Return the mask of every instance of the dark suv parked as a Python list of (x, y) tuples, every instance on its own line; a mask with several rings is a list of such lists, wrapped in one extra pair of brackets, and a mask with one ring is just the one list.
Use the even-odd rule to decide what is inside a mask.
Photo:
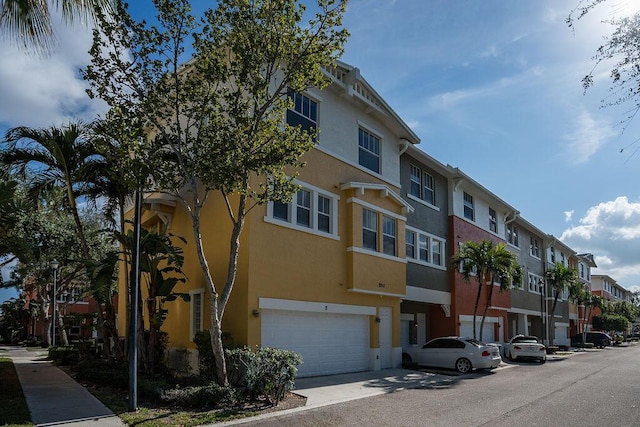
[[(596, 347), (603, 348), (611, 345), (612, 341), (610, 336), (606, 333), (602, 332), (586, 332), (586, 342), (591, 343)], [(583, 344), (583, 334), (581, 333), (571, 337), (571, 345), (573, 346)]]

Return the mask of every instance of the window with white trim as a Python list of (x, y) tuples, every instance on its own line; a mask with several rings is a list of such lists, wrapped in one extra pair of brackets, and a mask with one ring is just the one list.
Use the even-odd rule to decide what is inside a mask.
[(297, 224), (306, 227), (311, 227), (311, 192), (307, 190), (302, 189), (297, 192), (296, 197), (296, 220)]
[[(406, 255), (407, 259), (411, 260), (420, 264), (444, 267), (445, 260), (443, 255), (445, 252), (445, 240), (435, 236), (413, 229), (407, 228), (406, 233), (407, 250)], [(417, 252), (415, 245), (417, 240)]]
[(493, 208), (489, 208), (489, 228), (491, 232), (497, 233), (497, 216), (496, 212)]
[(408, 230), (407, 229), (405, 233), (406, 253), (406, 257), (409, 258), (415, 258), (415, 237), (416, 237), (414, 232)]
[(289, 90), (288, 93), (288, 97), (294, 102), (294, 109), (288, 109), (286, 115), (286, 121), (289, 126), (301, 126), (301, 128), (307, 131), (315, 130), (317, 126), (317, 103), (306, 95)]
[(359, 127), (359, 136), (358, 140), (359, 150), (359, 164), (364, 167), (376, 173), (380, 173), (380, 138)]
[(269, 202), (266, 219), (272, 223), (288, 226), (299, 230), (313, 232), (319, 232), (319, 234), (326, 234), (337, 235), (337, 218), (338, 196), (332, 194), (311, 186), (301, 184), (302, 188), (295, 194), (292, 201), (288, 203), (284, 203), (276, 201)]
[(427, 172), (412, 164), (410, 166), (410, 194), (415, 197), (426, 202), (427, 203), (435, 206), (435, 185), (433, 176)]
[(508, 243), (514, 246), (519, 247), (518, 228), (515, 224), (511, 223), (510, 223), (506, 225), (506, 239)]
[(464, 211), (464, 217), (472, 221), (474, 221), (474, 203), (473, 196), (465, 192), (463, 193)]
[(331, 218), (332, 206), (332, 199), (323, 195), (319, 194), (317, 196), (317, 206), (318, 210), (317, 215), (317, 226), (318, 230), (327, 233), (331, 233), (331, 229), (332, 223)]
[(520, 282), (517, 282), (515, 277), (513, 277), (512, 280), (511, 287), (514, 289), (524, 290), (524, 284), (523, 286), (524, 277), (522, 277), (520, 278)]
[(550, 260), (552, 264), (555, 264), (556, 260), (555, 248), (554, 247), (550, 247)]
[(540, 251), (539, 240), (532, 236), (530, 238), (530, 255), (537, 258), (540, 258)]
[(388, 255), (395, 256), (396, 254), (396, 219), (383, 215), (383, 253)]
[(203, 304), (204, 300), (203, 298), (204, 292), (201, 288), (200, 290), (190, 291), (190, 325), (191, 339), (193, 339), (197, 333), (203, 330)]
[(534, 274), (530, 273), (528, 275), (528, 286), (529, 292), (540, 294), (542, 291), (544, 283), (541, 276), (538, 276)]
[(369, 209), (363, 208), (363, 235), (362, 239), (363, 243), (363, 248), (372, 250), (377, 251), (377, 240), (378, 230), (377, 213)]

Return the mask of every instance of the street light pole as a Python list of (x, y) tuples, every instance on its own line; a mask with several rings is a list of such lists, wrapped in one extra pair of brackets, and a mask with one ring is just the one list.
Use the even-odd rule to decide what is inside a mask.
[(130, 328), (129, 331), (129, 394), (128, 407), (129, 411), (135, 411), (137, 408), (137, 375), (138, 359), (137, 354), (138, 350), (137, 341), (138, 336), (137, 332), (138, 328), (138, 299), (140, 284), (140, 246), (141, 224), (142, 196), (142, 190), (139, 185), (135, 194), (134, 221), (134, 230), (132, 254), (132, 265), (131, 267), (133, 275), (131, 298)]
[(57, 295), (57, 270), (59, 266), (58, 262), (55, 258), (50, 262), (50, 266), (53, 271), (53, 293), (52, 324), (52, 347), (56, 347), (56, 317)]

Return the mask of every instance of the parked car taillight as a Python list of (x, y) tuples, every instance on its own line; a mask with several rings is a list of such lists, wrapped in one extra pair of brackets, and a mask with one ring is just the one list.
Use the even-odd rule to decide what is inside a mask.
[(482, 357), (486, 357), (490, 356), (491, 353), (488, 351), (486, 350), (482, 352)]
[(538, 350), (542, 351), (546, 351), (546, 348), (544, 347), (542, 347)]
[(519, 346), (514, 346), (513, 348), (516, 350), (521, 350), (521, 347)]

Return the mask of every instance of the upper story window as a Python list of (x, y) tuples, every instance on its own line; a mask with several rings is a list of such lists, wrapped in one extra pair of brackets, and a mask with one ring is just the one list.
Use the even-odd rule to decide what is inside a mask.
[(414, 258), (416, 257), (415, 238), (415, 233), (408, 230), (406, 230), (405, 235), (406, 250), (406, 254), (407, 258)]
[(553, 247), (551, 247), (550, 250), (550, 260), (552, 264), (555, 264), (556, 260), (555, 248)]
[(289, 98), (293, 100), (294, 105), (294, 109), (287, 110), (286, 120), (288, 125), (292, 126), (296, 126), (300, 125), (305, 131), (315, 130), (317, 126), (317, 103), (305, 95), (289, 90), (288, 93)]
[[(407, 258), (421, 264), (432, 265), (440, 267), (445, 267), (444, 262), (444, 258), (445, 240), (418, 230), (407, 228), (406, 233), (407, 250), (406, 255)], [(417, 250), (416, 247), (416, 240), (417, 242)]]
[(311, 192), (307, 190), (302, 189), (296, 193), (296, 218), (297, 224), (302, 226), (309, 227), (311, 226)]
[(580, 263), (579, 266), (579, 270), (580, 278), (585, 278), (585, 269), (584, 264)]
[(307, 231), (324, 235), (328, 234), (337, 236), (337, 218), (338, 196), (332, 194), (311, 186), (304, 185), (295, 195), (292, 201), (288, 203), (284, 203), (273, 201), (268, 204), (266, 220), (279, 225), (283, 225), (303, 231)]
[(533, 237), (530, 237), (530, 255), (537, 258), (540, 258), (540, 253), (539, 240)]
[(514, 224), (510, 223), (506, 225), (507, 241), (510, 244), (514, 246), (519, 247), (519, 243), (518, 230), (517, 226)]
[(564, 253), (561, 252), (560, 254), (561, 258), (561, 262), (564, 266), (565, 264), (565, 257)]
[(412, 164), (410, 166), (410, 194), (415, 197), (428, 203), (435, 206), (435, 183), (432, 175), (422, 170), (418, 167)]
[(543, 284), (542, 277), (529, 273), (528, 276), (528, 287), (530, 292), (537, 293), (541, 293), (543, 288)]
[(359, 147), (359, 164), (364, 167), (376, 173), (380, 173), (380, 138), (372, 134), (361, 128), (359, 128), (359, 137), (358, 141)]
[(395, 256), (396, 254), (396, 220), (393, 218), (387, 216), (383, 216), (383, 253), (388, 255)]
[(489, 208), (489, 228), (491, 232), (497, 233), (497, 215), (495, 210), (491, 208)]
[(363, 248), (369, 249), (377, 251), (377, 239), (378, 231), (377, 212), (367, 209), (363, 209)]
[(472, 221), (474, 221), (474, 203), (473, 196), (465, 192), (464, 192), (463, 196), (464, 204), (464, 217)]

